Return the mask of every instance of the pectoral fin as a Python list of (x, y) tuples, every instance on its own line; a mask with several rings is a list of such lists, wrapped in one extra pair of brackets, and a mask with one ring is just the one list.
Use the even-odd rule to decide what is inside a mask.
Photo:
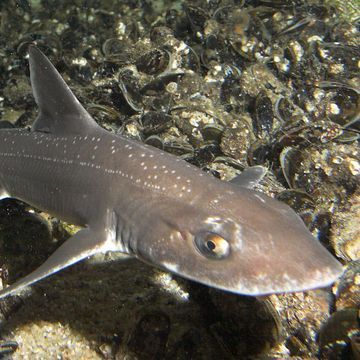
[(0, 298), (2, 298), (15, 293), (27, 286), (28, 286), (77, 262), (94, 254), (107, 251), (109, 245), (108, 242), (108, 238), (105, 230), (99, 231), (95, 231), (89, 228), (86, 228), (81, 230), (69, 239), (56, 250), (41, 266), (31, 273), (12, 285), (0, 291)]

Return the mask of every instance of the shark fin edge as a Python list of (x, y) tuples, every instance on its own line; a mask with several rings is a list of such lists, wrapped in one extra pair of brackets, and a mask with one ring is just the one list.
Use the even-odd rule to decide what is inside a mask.
[(264, 167), (259, 165), (255, 166), (254, 166), (247, 168), (240, 174), (229, 181), (230, 183), (246, 188), (251, 189), (255, 187), (263, 178), (268, 170)]
[(29, 56), (30, 76), (33, 93), (36, 102), (39, 108), (39, 114), (32, 127), (32, 131), (37, 131), (51, 133), (55, 135), (75, 134), (76, 135), (88, 135), (101, 128), (84, 108), (70, 89), (56, 69), (45, 55), (37, 48), (33, 44), (29, 48)]
[(14, 295), (26, 287), (57, 272), (86, 258), (97, 253), (106, 251), (108, 246), (105, 239), (106, 235), (104, 231), (94, 231), (89, 228), (85, 228), (75, 234), (64, 243), (41, 265), (31, 273), (4, 289), (0, 291), (0, 299), (10, 295)]

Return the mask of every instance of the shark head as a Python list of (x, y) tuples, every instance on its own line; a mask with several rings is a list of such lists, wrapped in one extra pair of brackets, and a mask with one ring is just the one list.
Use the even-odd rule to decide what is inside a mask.
[[(298, 215), (288, 206), (259, 192), (244, 188), (234, 184), (224, 184), (220, 193), (214, 200), (204, 199), (201, 204), (177, 203), (175, 212), (158, 215), (159, 222), (148, 227), (145, 241), (140, 243), (138, 251), (146, 261), (160, 265), (168, 270), (187, 278), (214, 287), (236, 293), (248, 295), (263, 295), (274, 293), (301, 291), (327, 286), (334, 282), (342, 273), (342, 266), (312, 235)], [(178, 250), (174, 252), (165, 251), (165, 243)]]

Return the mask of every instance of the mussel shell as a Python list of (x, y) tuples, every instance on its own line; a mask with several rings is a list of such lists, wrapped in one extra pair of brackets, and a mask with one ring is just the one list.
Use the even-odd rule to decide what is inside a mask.
[(352, 261), (347, 264), (344, 272), (336, 284), (335, 288), (336, 306), (337, 309), (340, 310), (348, 308), (360, 308), (360, 295), (358, 282), (358, 278), (360, 274), (360, 259)]
[(117, 38), (109, 38), (103, 43), (102, 47), (102, 51), (105, 57), (106, 61), (120, 63), (129, 63), (129, 59), (131, 62), (131, 53), (129, 50), (129, 46), (126, 41), (123, 41)]
[(222, 156), (217, 156), (214, 160), (213, 162), (217, 162), (225, 164), (230, 166), (234, 168), (239, 170), (243, 170), (244, 169), (244, 165), (241, 162), (234, 159), (230, 157)]
[(312, 212), (315, 208), (315, 203), (313, 199), (310, 195), (305, 192), (298, 190), (291, 189), (287, 190), (284, 190), (275, 197), (279, 200), (286, 203), (295, 210), (298, 214)]
[(351, 130), (343, 130), (341, 134), (335, 138), (337, 142), (345, 143), (349, 143), (357, 141), (360, 139), (360, 135), (359, 132)]
[[(280, 316), (273, 304), (267, 299), (259, 299), (248, 297), (241, 297), (231, 294), (224, 295), (213, 292), (211, 297), (216, 309), (221, 315), (218, 320), (213, 322), (210, 326), (210, 330), (219, 345), (230, 358), (239, 359), (251, 357), (262, 354), (264, 355), (273, 347), (280, 342), (283, 336), (283, 329)], [(242, 326), (238, 326), (241, 321)]]
[(216, 157), (221, 155), (221, 152), (217, 144), (209, 144), (209, 145), (205, 145), (200, 147), (200, 148), (195, 149), (193, 158), (192, 163), (196, 165), (201, 168), (210, 163), (213, 162)]
[[(345, 125), (348, 121), (352, 119), (359, 114), (360, 110), (360, 95), (354, 91), (350, 89), (344, 88), (339, 88), (331, 99), (328, 106), (335, 106), (338, 110), (334, 113), (330, 111), (327, 112), (329, 119), (341, 125)], [(360, 126), (359, 125), (357, 130), (360, 130)]]
[(239, 123), (237, 127), (226, 127), (222, 134), (220, 146), (221, 146), (221, 149), (225, 155), (230, 156), (240, 161), (245, 161), (247, 156), (247, 152), (250, 146), (251, 140), (252, 139), (250, 127), (245, 118), (243, 122)]
[(175, 82), (185, 74), (182, 70), (175, 70), (177, 71), (165, 72), (164, 72), (160, 74), (154, 79), (150, 81), (145, 85), (140, 90), (142, 94), (147, 95), (156, 95), (153, 93), (155, 93), (159, 91), (163, 91), (168, 83), (171, 82)]
[(274, 114), (277, 118), (283, 122), (287, 122), (291, 117), (294, 110), (294, 108), (290, 101), (284, 97), (279, 97), (276, 101), (274, 105)]
[(274, 117), (273, 106), (271, 101), (269, 97), (262, 91), (256, 98), (254, 106), (253, 124), (254, 132), (258, 137), (262, 138), (270, 136), (273, 126)]
[(169, 61), (169, 53), (161, 49), (152, 49), (139, 57), (135, 63), (138, 70), (147, 74), (152, 75), (159, 74), (167, 68)]
[(149, 145), (153, 146), (162, 150), (164, 149), (164, 141), (159, 136), (155, 135), (151, 135), (145, 139), (145, 143)]
[(123, 69), (119, 74), (118, 88), (113, 88), (113, 96), (116, 103), (120, 106), (122, 105), (119, 99), (120, 91), (122, 94), (123, 98), (129, 107), (136, 112), (141, 112), (143, 108), (142, 100), (142, 96), (139, 88), (138, 79), (134, 73), (129, 69)]
[(168, 27), (164, 26), (155, 26), (157, 27), (153, 27), (150, 32), (150, 40), (156, 43), (164, 43), (164, 40), (168, 39), (166, 38), (171, 38), (174, 36), (173, 31), (173, 30)]
[(249, 165), (253, 166), (254, 165), (261, 165), (265, 163), (268, 159), (272, 159), (273, 157), (273, 147), (269, 144), (265, 143), (261, 140), (257, 140), (251, 144), (248, 150), (247, 157)]
[(87, 60), (83, 57), (79, 57), (79, 58), (73, 60), (70, 69), (70, 73), (71, 77), (84, 85), (86, 85), (90, 84), (93, 78), (93, 75), (91, 67)]
[(204, 140), (220, 142), (220, 140), (224, 130), (224, 126), (217, 124), (207, 124), (202, 128), (201, 132), (204, 138)]
[(165, 150), (173, 154), (182, 156), (189, 153), (193, 154), (194, 149), (193, 148), (191, 144), (183, 142), (179, 142), (171, 141), (173, 142), (168, 142), (164, 143), (164, 150)]
[(280, 162), (282, 171), (285, 179), (290, 188), (292, 188), (296, 187), (295, 184), (294, 179), (299, 169), (299, 165), (302, 159), (302, 156), (300, 150), (291, 147), (287, 147), (282, 150), (282, 151), (280, 155)]
[(205, 11), (205, 10), (199, 7), (194, 6), (190, 5), (186, 5), (185, 8), (185, 12), (191, 26), (194, 30), (199, 29), (203, 29), (205, 23), (209, 16)]
[(344, 358), (345, 354), (350, 357), (351, 350), (350, 339), (359, 334), (360, 333), (359, 326), (359, 310), (355, 308), (347, 308), (333, 313), (329, 319), (321, 328), (319, 332), (319, 342), (323, 359), (330, 359), (332, 358), (337, 359)]
[(117, 120), (121, 118), (121, 114), (112, 107), (104, 105), (98, 104), (91, 104), (87, 106), (87, 111), (88, 111), (97, 118), (100, 116), (98, 115), (106, 117), (106, 120), (112, 122)]
[(172, 117), (169, 115), (163, 112), (151, 111), (147, 112), (141, 116), (140, 121), (143, 127), (143, 133), (146, 135), (150, 135), (159, 133), (170, 127), (172, 123)]
[[(128, 334), (127, 339), (126, 346), (129, 353), (134, 355), (134, 358), (143, 359), (161, 359), (165, 358), (167, 341), (170, 331), (171, 322), (169, 316), (165, 312), (158, 310), (146, 310), (146, 312), (137, 314), (137, 319), (134, 319), (137, 325), (132, 333)], [(119, 358), (127, 358), (128, 354), (124, 355), (120, 350)], [(143, 340), (147, 338), (147, 342)]]

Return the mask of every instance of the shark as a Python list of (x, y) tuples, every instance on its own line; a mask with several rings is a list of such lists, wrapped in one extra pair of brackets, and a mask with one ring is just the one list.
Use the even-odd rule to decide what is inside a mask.
[(335, 258), (310, 232), (301, 219), (289, 206), (254, 189), (267, 170), (261, 166), (250, 167), (230, 182), (219, 180), (174, 155), (105, 130), (91, 116), (80, 103), (51, 62), (35, 45), (29, 45), (30, 80), (34, 97), (38, 107), (38, 115), (31, 129), (0, 129), (0, 196), (18, 198), (33, 207), (65, 221), (81, 226), (81, 229), (60, 246), (40, 267), (16, 282), (0, 291), (0, 298), (15, 294), (34, 283), (95, 254), (111, 251), (121, 252), (185, 278), (219, 289), (239, 294), (256, 296), (277, 293), (302, 291), (329, 286), (342, 274), (343, 267)]

